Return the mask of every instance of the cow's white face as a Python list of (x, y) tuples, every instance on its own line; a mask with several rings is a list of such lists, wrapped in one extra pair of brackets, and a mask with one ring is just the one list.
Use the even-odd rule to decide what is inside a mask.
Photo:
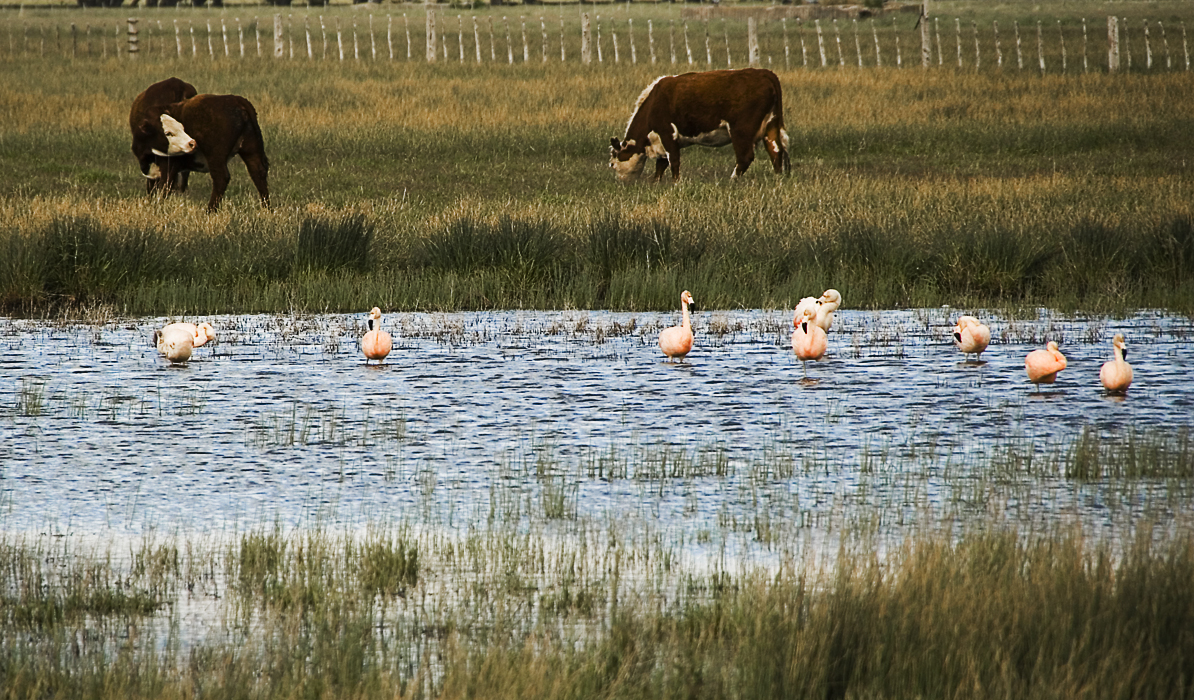
[(163, 113), (160, 118), (164, 133), (168, 143), (168, 149), (165, 154), (154, 148), (154, 153), (161, 156), (169, 156), (189, 154), (196, 149), (196, 141), (187, 134), (182, 124), (172, 117)]
[(610, 158), (610, 166), (614, 171), (618, 180), (624, 182), (630, 181), (636, 177), (642, 172), (647, 155), (642, 148), (638, 147), (634, 139), (620, 142), (616, 139), (611, 139)]

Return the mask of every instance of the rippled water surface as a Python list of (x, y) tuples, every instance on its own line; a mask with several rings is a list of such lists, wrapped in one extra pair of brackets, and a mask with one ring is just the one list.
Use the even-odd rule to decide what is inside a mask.
[[(364, 315), (207, 317), (221, 338), (182, 367), (170, 367), (149, 344), (150, 334), (164, 319), (138, 319), (95, 326), (0, 319), (0, 522), (7, 531), (93, 532), (228, 528), (261, 521), (294, 524), (339, 513), (465, 528), (496, 519), (640, 518), (699, 529), (759, 515), (815, 520), (830, 511), (861, 520), (876, 512), (889, 522), (974, 497), (991, 453), (1012, 439), (1044, 449), (1064, 444), (1087, 425), (1109, 434), (1188, 427), (1194, 408), (1191, 320), (1148, 312), (1125, 319), (1065, 318), (1043, 312), (1031, 321), (990, 317), (995, 339), (980, 365), (963, 364), (949, 337), (955, 311), (839, 312), (825, 361), (808, 365), (808, 379), (789, 349), (790, 312), (715, 312), (696, 315), (697, 348), (683, 364), (664, 363), (654, 339), (677, 315), (572, 311), (391, 315), (385, 319), (396, 346), (383, 367), (366, 366), (357, 346)], [(1040, 518), (1077, 509), (1095, 523), (1108, 517), (1102, 488), (1039, 477), (1020, 492), (974, 506), (976, 518), (993, 508), (1031, 511)], [(1097, 376), (1115, 331), (1126, 334), (1137, 379), (1126, 399), (1104, 395)], [(1023, 357), (1047, 339), (1059, 339), (1070, 363), (1056, 385), (1037, 395), (1024, 377)]]

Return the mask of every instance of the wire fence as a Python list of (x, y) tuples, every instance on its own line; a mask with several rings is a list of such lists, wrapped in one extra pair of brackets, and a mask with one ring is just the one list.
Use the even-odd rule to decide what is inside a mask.
[(84, 23), (22, 20), (5, 22), (6, 36), (0, 50), (6, 58), (55, 57), (74, 59), (183, 60), (405, 61), (526, 64), (572, 61), (595, 65), (648, 64), (700, 69), (758, 66), (789, 69), (903, 68), (1036, 71), (1042, 73), (1133, 72), (1191, 70), (1191, 59), (1185, 24), (1111, 17), (1088, 23), (1085, 17), (1066, 21), (979, 25), (976, 21), (921, 16), (914, 22), (895, 17), (811, 19), (654, 19), (611, 18), (587, 12), (568, 17), (450, 13), (433, 9), (424, 13), (326, 17), (315, 14), (173, 19), (129, 18)]

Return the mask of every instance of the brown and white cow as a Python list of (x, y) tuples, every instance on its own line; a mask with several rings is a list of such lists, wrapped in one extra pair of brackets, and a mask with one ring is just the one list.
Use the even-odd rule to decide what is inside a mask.
[(132, 139), (132, 151), (138, 162), (139, 169), (146, 178), (147, 192), (151, 194), (160, 187), (185, 191), (188, 177), (185, 172), (179, 173), (170, 182), (161, 178), (160, 167), (156, 164), (157, 157), (170, 157), (189, 153), (194, 150), (196, 144), (177, 121), (161, 112), (166, 106), (198, 95), (194, 86), (176, 77), (172, 77), (153, 84), (135, 98), (130, 111), (129, 122)]
[(642, 173), (646, 158), (656, 158), (655, 182), (659, 180), (670, 164), (674, 181), (680, 178), (680, 149), (693, 145), (716, 147), (733, 144), (737, 162), (732, 178), (744, 173), (754, 159), (756, 143), (763, 140), (776, 173), (789, 172), (788, 139), (783, 123), (782, 90), (777, 75), (764, 68), (701, 72), (659, 77), (640, 94), (628, 124), (624, 139), (611, 138), (610, 164), (619, 180), (628, 181)]
[(241, 157), (258, 192), (263, 206), (269, 207), (268, 176), (269, 164), (255, 108), (246, 98), (235, 95), (218, 95), (202, 94), (166, 106), (162, 111), (163, 124), (167, 116), (177, 120), (194, 139), (197, 145), (192, 153), (180, 157), (158, 158), (157, 163), (162, 169), (162, 177), (168, 179), (185, 172), (208, 172), (212, 178), (212, 192), (208, 207), (209, 212), (217, 209), (230, 181), (228, 163), (236, 154)]

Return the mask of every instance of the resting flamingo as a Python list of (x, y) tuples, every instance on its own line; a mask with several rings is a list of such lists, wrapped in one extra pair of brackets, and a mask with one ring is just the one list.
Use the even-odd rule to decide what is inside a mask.
[(367, 323), (368, 331), (361, 340), (361, 348), (366, 358), (366, 365), (371, 360), (377, 360), (379, 364), (387, 357), (392, 348), (392, 339), (388, 332), (381, 330), (381, 311), (377, 306), (371, 310)]
[(1126, 362), (1127, 350), (1124, 339), (1123, 334), (1115, 334), (1113, 341), (1113, 347), (1114, 359), (1103, 364), (1100, 371), (1100, 380), (1107, 391), (1113, 393), (1126, 393), (1133, 379), (1133, 370), (1130, 364)]
[(981, 354), (989, 344), (991, 335), (990, 328), (972, 316), (966, 315), (959, 317), (953, 331), (953, 335), (958, 348), (962, 351), (968, 360), (968, 355), (972, 353), (976, 354), (976, 362), (981, 358)]
[(793, 319), (796, 328), (791, 337), (793, 350), (797, 358), (801, 360), (804, 371), (807, 377), (807, 361), (811, 360), (818, 361), (822, 359), (827, 349), (827, 334), (815, 321), (817, 313), (815, 309), (807, 306), (802, 311), (802, 317)]
[(195, 337), (181, 324), (171, 324), (153, 333), (153, 341), (158, 351), (172, 364), (184, 364), (191, 358)]
[(671, 360), (678, 358), (682, 360), (691, 350), (693, 345), (693, 336), (688, 305), (696, 303), (688, 290), (681, 293), (682, 321), (681, 325), (666, 328), (660, 333), (658, 344), (663, 353)]
[(840, 306), (842, 298), (840, 293), (835, 289), (827, 289), (816, 301), (817, 306), (815, 324), (827, 333), (831, 327), (834, 319), (833, 314)]
[(170, 324), (161, 330), (163, 332), (174, 329), (180, 329), (192, 335), (192, 346), (196, 348), (204, 345), (208, 342), (216, 339), (213, 327), (208, 323), (204, 322), (197, 325), (190, 323), (181, 322)]
[(1066, 368), (1067, 364), (1065, 356), (1059, 351), (1057, 343), (1049, 340), (1044, 350), (1038, 349), (1031, 352), (1026, 356), (1025, 365), (1029, 381), (1036, 385), (1038, 389), (1040, 384), (1051, 384), (1055, 382), (1058, 373)]

